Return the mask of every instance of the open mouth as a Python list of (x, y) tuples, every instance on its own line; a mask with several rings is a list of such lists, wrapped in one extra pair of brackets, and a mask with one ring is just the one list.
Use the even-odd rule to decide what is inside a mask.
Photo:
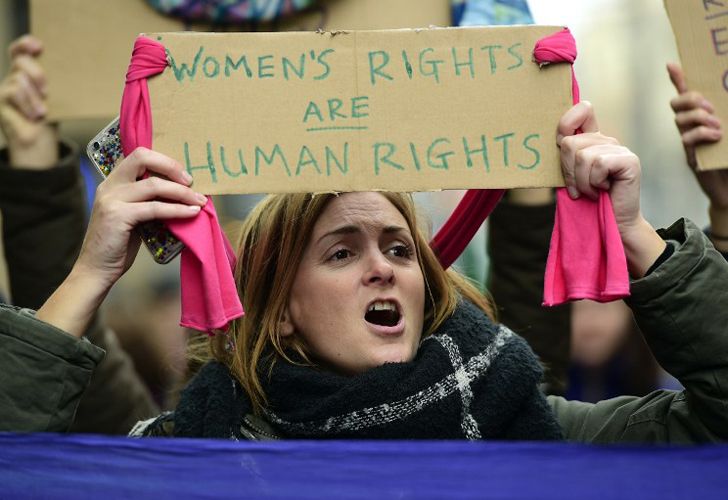
[(367, 312), (365, 314), (365, 320), (369, 323), (380, 326), (393, 327), (399, 323), (401, 316), (401, 314), (396, 303), (392, 301), (376, 301), (369, 305)]

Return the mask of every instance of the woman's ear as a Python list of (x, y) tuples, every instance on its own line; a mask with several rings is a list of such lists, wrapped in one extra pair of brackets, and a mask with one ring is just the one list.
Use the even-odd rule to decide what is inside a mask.
[(291, 319), (289, 311), (287, 306), (284, 310), (279, 323), (279, 329), (281, 336), (285, 337), (292, 335), (295, 331), (295, 327)]

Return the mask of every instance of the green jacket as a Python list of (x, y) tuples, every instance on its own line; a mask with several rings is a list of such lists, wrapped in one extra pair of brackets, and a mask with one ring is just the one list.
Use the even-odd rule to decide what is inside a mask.
[(633, 311), (638, 325), (657, 360), (664, 369), (679, 380), (685, 389), (681, 391), (657, 390), (641, 398), (625, 396), (590, 404), (550, 396), (549, 401), (569, 440), (599, 443), (628, 442), (676, 443), (714, 442), (728, 439), (728, 324), (728, 265), (722, 255), (714, 249), (702, 232), (692, 223), (681, 220), (666, 230), (659, 231), (663, 239), (675, 241), (676, 252), (649, 275), (631, 283), (631, 296), (626, 301)]
[[(661, 235), (675, 242), (676, 249), (673, 255), (648, 276), (632, 283), (632, 296), (629, 301), (653, 351), (663, 367), (681, 381), (685, 391), (657, 391), (643, 398), (623, 397), (592, 404), (569, 401), (553, 396), (548, 397), (568, 440), (599, 443), (629, 442), (674, 443), (712, 442), (728, 439), (728, 336), (724, 334), (728, 319), (728, 265), (720, 254), (714, 250), (699, 229), (689, 222), (679, 221)], [(4, 379), (0, 385), (0, 430), (61, 431), (68, 429), (80, 397), (102, 355), (102, 351), (85, 340), (78, 340), (34, 318), (31, 311), (2, 306), (0, 310), (0, 362)]]

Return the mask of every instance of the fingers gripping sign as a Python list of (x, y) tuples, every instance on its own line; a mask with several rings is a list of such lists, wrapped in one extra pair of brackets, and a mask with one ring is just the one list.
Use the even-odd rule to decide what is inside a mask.
[[(80, 254), (69, 276), (38, 311), (36, 317), (76, 336), (82, 335), (109, 290), (133, 262), (140, 244), (139, 238), (132, 234), (137, 225), (150, 220), (187, 219), (197, 215), (208, 199), (190, 189), (191, 180), (180, 164), (165, 155), (143, 148), (138, 148), (122, 161), (98, 187), (89, 223)], [(137, 181), (146, 171), (156, 175)]]
[[(138, 148), (123, 160), (99, 186), (86, 237), (79, 260), (80, 265), (89, 272), (99, 277), (110, 286), (131, 266), (139, 246), (139, 239), (131, 234), (134, 228), (141, 223), (153, 220), (184, 219), (195, 216), (207, 201), (206, 197), (193, 191), (189, 186), (192, 180), (180, 164), (165, 155), (143, 148)], [(147, 172), (155, 174), (137, 181)]]
[(190, 186), (192, 182), (192, 178), (186, 171), (183, 166), (171, 158), (167, 156), (152, 150), (143, 147), (139, 147), (133, 151), (129, 157), (132, 160), (127, 164), (127, 168), (117, 168), (113, 170), (109, 176), (109, 179), (115, 179), (120, 178), (125, 182), (133, 182), (140, 178), (148, 171), (165, 177), (169, 180), (185, 186)]
[(591, 133), (598, 132), (598, 124), (591, 105), (588, 101), (582, 101), (575, 105), (562, 116), (559, 122), (557, 130), (557, 144), (561, 150), (562, 169), (567, 189), (571, 197), (576, 200), (580, 195), (579, 191), (576, 187), (576, 174), (575, 170), (576, 156), (579, 150), (583, 148), (578, 146), (585, 141), (575, 134)]
[(670, 103), (675, 115), (675, 122), (679, 131), (686, 155), (687, 161), (690, 167), (695, 170), (697, 166), (695, 151), (697, 145), (719, 141), (722, 137), (721, 122), (715, 114), (714, 106), (698, 92), (689, 90), (681, 67), (673, 63), (668, 63), (667, 68), (669, 76), (678, 94)]
[(557, 143), (561, 151), (562, 170), (569, 195), (574, 199), (584, 195), (594, 200), (598, 199), (600, 190), (609, 192), (614, 210), (616, 220), (620, 229), (635, 222), (640, 217), (639, 200), (640, 163), (637, 156), (613, 138), (600, 134), (598, 123), (592, 105), (585, 100), (574, 106), (562, 116), (558, 126)]
[(667, 63), (667, 71), (678, 94), (670, 103), (675, 115), (675, 120), (685, 152), (688, 165), (692, 170), (701, 188), (710, 201), (709, 212), (711, 230), (711, 238), (716, 248), (725, 252), (728, 248), (728, 238), (723, 237), (728, 234), (728, 169), (706, 170), (699, 170), (696, 155), (696, 147), (702, 144), (716, 143), (721, 140), (723, 134), (721, 121), (715, 114), (715, 107), (698, 92), (692, 91), (688, 88), (682, 68), (676, 63)]

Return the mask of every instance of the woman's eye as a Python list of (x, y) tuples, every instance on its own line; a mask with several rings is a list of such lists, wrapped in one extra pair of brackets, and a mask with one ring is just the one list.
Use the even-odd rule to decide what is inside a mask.
[(411, 250), (409, 246), (402, 244), (390, 248), (389, 253), (395, 257), (405, 258), (409, 258), (411, 255)]
[(340, 249), (335, 252), (330, 258), (332, 260), (336, 261), (345, 259), (351, 256), (351, 252), (348, 250), (344, 249)]

